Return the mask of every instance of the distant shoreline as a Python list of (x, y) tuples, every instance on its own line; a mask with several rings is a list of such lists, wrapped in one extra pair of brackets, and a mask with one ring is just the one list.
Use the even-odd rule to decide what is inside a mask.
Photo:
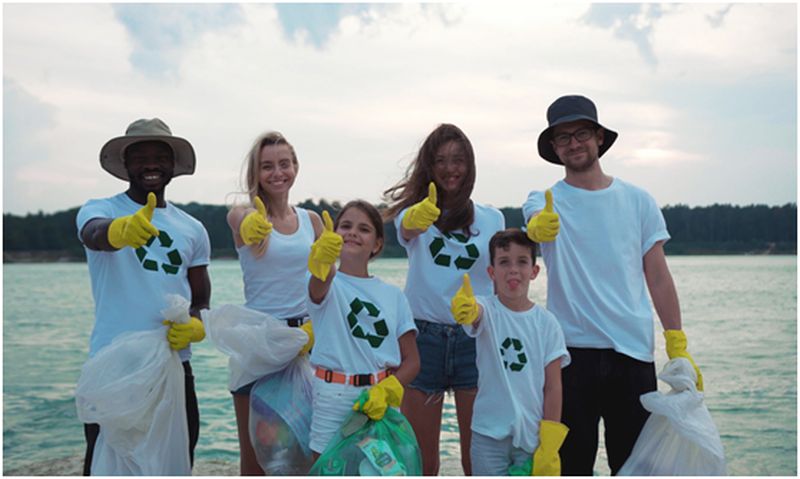
[[(77, 255), (70, 251), (3, 251), (3, 264), (22, 263), (84, 263), (86, 258), (82, 255)], [(794, 250), (770, 244), (763, 249), (744, 251), (736, 250), (716, 249), (705, 247), (676, 247), (671, 252), (669, 247), (666, 252), (668, 256), (700, 256), (704, 255), (715, 256), (731, 255), (735, 256), (756, 255), (783, 255), (796, 256), (796, 244)], [(238, 260), (237, 256), (227, 251), (212, 252), (212, 260)], [(384, 253), (380, 258), (405, 258), (405, 255), (388, 255)]]

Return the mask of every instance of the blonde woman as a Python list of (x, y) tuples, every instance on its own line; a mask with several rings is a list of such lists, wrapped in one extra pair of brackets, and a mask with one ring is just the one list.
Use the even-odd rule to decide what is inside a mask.
[[(233, 206), (227, 216), (242, 269), (246, 307), (286, 320), (289, 326), (298, 327), (308, 322), (305, 301), (307, 283), (306, 274), (309, 250), (322, 231), (322, 222), (318, 213), (289, 205), (289, 194), (298, 174), (299, 164), (293, 146), (279, 132), (269, 132), (261, 135), (255, 140), (247, 156), (245, 183), (249, 194), (250, 204)], [(250, 392), (253, 382), (236, 391), (232, 391), (240, 446), (240, 475), (265, 475), (258, 463), (248, 432)]]

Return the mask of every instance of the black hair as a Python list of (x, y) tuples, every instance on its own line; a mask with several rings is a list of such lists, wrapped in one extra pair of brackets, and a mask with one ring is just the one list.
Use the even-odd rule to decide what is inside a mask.
[(527, 235), (518, 228), (509, 228), (504, 230), (499, 231), (493, 235), (489, 243), (490, 263), (493, 267), (495, 256), (495, 250), (499, 248), (504, 250), (508, 250), (511, 243), (514, 243), (526, 248), (530, 249), (532, 265), (536, 265), (537, 244), (529, 239)]

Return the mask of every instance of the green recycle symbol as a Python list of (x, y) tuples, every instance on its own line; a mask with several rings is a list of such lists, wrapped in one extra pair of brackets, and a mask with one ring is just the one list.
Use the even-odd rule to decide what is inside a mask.
[[(522, 352), (523, 346), (520, 340), (515, 338), (507, 337), (501, 345), (500, 351), (504, 367), (513, 371), (518, 372), (522, 370), (527, 363), (527, 358), (524, 352)], [(516, 353), (516, 357), (512, 358), (515, 353)]]
[[(465, 235), (458, 233), (444, 233), (444, 236), (449, 239), (454, 239), (460, 243), (465, 244), (464, 248), (467, 256), (459, 256), (452, 262), (457, 269), (464, 270), (470, 269), (480, 255), (477, 246), (472, 243), (467, 244), (468, 239)], [(441, 237), (436, 237), (431, 243), (429, 248), (435, 264), (448, 268), (451, 264), (451, 255), (442, 253), (442, 251), (445, 247), (445, 240)]]
[(352, 334), (355, 338), (367, 340), (372, 348), (378, 348), (388, 335), (389, 331), (385, 319), (376, 320), (373, 324), (374, 334), (365, 332), (358, 320), (358, 314), (365, 310), (370, 318), (378, 318), (380, 314), (380, 310), (372, 303), (355, 298), (350, 304), (350, 312), (347, 316), (348, 323)]
[[(158, 271), (159, 267), (159, 263), (152, 259), (147, 258), (148, 252), (148, 248), (152, 245), (156, 238), (155, 236), (152, 236), (145, 245), (136, 249), (136, 255), (145, 270), (154, 271)], [(169, 264), (165, 263), (161, 263), (161, 267), (166, 274), (177, 274), (182, 261), (180, 254), (177, 249), (172, 249), (166, 253)], [(160, 230), (158, 237), (159, 243), (162, 248), (171, 248), (173, 241), (166, 231)]]

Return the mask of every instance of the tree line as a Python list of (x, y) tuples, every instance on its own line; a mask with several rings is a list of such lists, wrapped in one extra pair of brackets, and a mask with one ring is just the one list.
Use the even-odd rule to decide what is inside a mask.
[[(671, 238), (664, 247), (667, 254), (745, 254), (750, 253), (797, 254), (797, 203), (789, 203), (782, 206), (753, 205), (741, 206), (725, 204), (697, 207), (682, 205), (667, 206), (662, 209)], [(3, 214), (3, 236), (4, 261), (22, 261), (83, 260), (85, 255), (77, 234), (75, 220), (78, 207), (50, 214), (38, 213), (21, 216), (10, 214)], [(192, 203), (176, 205), (202, 222), (208, 231), (212, 248), (212, 257), (236, 257), (234, 245), (226, 219), (227, 206)], [(397, 243), (395, 225), (389, 221), (385, 226), (386, 245), (382, 256), (387, 257), (405, 257), (405, 250)], [(334, 218), (343, 205), (335, 201), (330, 203), (323, 199), (316, 203), (309, 199), (297, 205), (320, 213), (326, 209)], [(501, 209), (508, 227), (522, 227), (523, 220), (520, 208), (506, 207)], [(376, 205), (381, 209), (387, 205)]]

